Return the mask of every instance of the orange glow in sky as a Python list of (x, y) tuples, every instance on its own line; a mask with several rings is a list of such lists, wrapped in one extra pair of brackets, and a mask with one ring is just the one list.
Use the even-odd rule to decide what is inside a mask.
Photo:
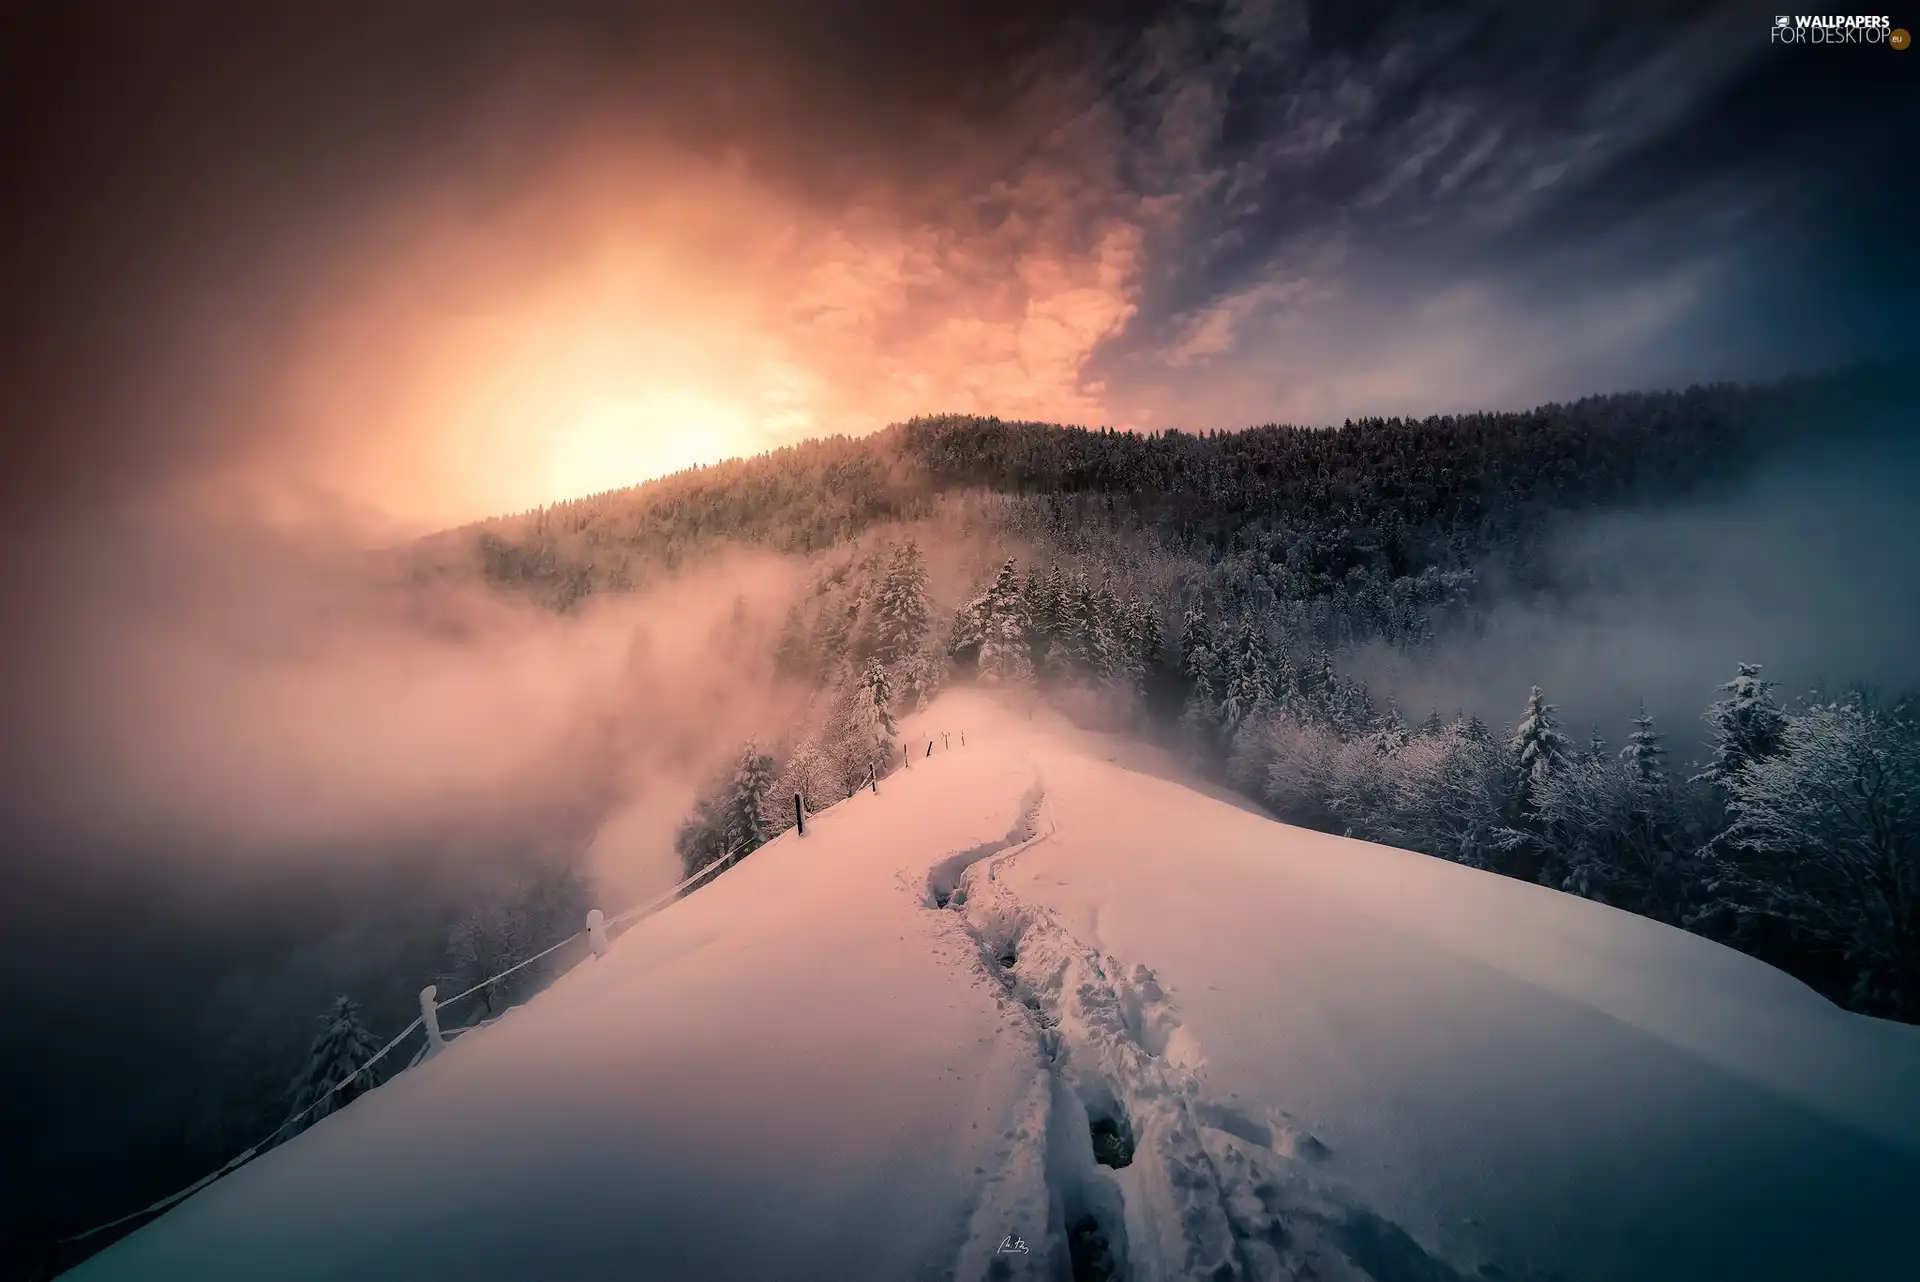
[(767, 190), (733, 164), (660, 156), (557, 165), (551, 179), (503, 209), (424, 200), (379, 226), (309, 300), (292, 364), (270, 411), (297, 420), (300, 451), (251, 459), (256, 483), (344, 496), (367, 511), (425, 528), (531, 507), (825, 434), (866, 432), (921, 412), (977, 412), (1078, 422), (1105, 422), (1100, 386), (1081, 373), (1091, 351), (1129, 318), (1140, 228), (1039, 171), (995, 194), (1023, 214), (969, 222), (964, 209), (918, 219), (900, 202), (857, 203), (826, 212)]

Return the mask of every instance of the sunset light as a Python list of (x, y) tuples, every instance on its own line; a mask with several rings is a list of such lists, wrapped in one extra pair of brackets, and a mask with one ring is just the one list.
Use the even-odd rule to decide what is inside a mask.
[(544, 486), (553, 497), (574, 496), (606, 491), (745, 452), (751, 448), (751, 421), (743, 410), (689, 389), (663, 388), (622, 396), (598, 396), (587, 400), (575, 413), (562, 418), (548, 440)]

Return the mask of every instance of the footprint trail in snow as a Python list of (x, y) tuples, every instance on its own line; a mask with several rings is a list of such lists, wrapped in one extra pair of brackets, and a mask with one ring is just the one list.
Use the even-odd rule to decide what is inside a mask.
[[(1071, 1277), (1076, 1282), (1162, 1282), (1315, 1279), (1325, 1282), (1450, 1282), (1461, 1277), (1396, 1226), (1364, 1209), (1314, 1169), (1328, 1153), (1319, 1140), (1278, 1118), (1257, 1116), (1208, 1096), (1203, 1055), (1152, 970), (1088, 948), (1050, 911), (1016, 897), (996, 873), (1045, 843), (1054, 830), (1040, 784), (1034, 785), (1007, 840), (942, 860), (930, 876), (925, 904), (956, 913), (977, 946), (977, 965), (1002, 991), (1001, 1002), (1022, 1012), (1041, 1067), (1021, 1125), (1010, 1133), (1006, 1165), (989, 1177), (955, 1278)], [(1000, 1250), (1012, 1225), (1031, 1226), (1044, 1212), (1047, 1232), (1026, 1228), (1024, 1255)]]

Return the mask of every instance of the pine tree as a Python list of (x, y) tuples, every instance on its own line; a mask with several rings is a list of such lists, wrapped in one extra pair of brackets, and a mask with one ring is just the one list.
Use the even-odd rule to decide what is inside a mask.
[(1145, 700), (1150, 677), (1159, 665), (1161, 646), (1159, 619), (1150, 600), (1138, 596), (1131, 598), (1123, 610), (1123, 657), (1125, 680), (1136, 699)]
[(777, 777), (774, 760), (748, 740), (719, 788), (697, 800), (693, 811), (676, 834), (675, 847), (689, 875), (722, 858), (738, 859), (766, 842), (779, 830), (771, 798)]
[(889, 668), (900, 664), (917, 651), (926, 635), (930, 611), (927, 593), (927, 577), (923, 558), (916, 544), (908, 540), (895, 554), (882, 582), (876, 603), (875, 656)]
[(1775, 683), (1760, 680), (1761, 664), (1738, 663), (1736, 677), (1721, 687), (1729, 696), (1711, 705), (1704, 717), (1713, 729), (1714, 758), (1696, 779), (1728, 787), (1732, 777), (1757, 761), (1778, 753), (1785, 739), (1786, 719), (1770, 695)]
[(1227, 694), (1222, 703), (1222, 723), (1229, 733), (1234, 732), (1246, 717), (1269, 710), (1274, 700), (1273, 686), (1260, 636), (1251, 617), (1243, 619), (1235, 641)]
[(1033, 675), (1022, 599), (1015, 561), (1009, 557), (983, 599), (979, 613), (981, 635), (979, 657), (980, 680), (991, 684), (1014, 685), (1029, 682)]
[(1027, 579), (1022, 600), (1030, 643), (1030, 659), (1036, 664), (1052, 666), (1054, 649), (1061, 641), (1067, 624), (1062, 615), (1064, 600), (1064, 579), (1057, 565), (1042, 576), (1036, 569)]
[(1215, 642), (1203, 602), (1196, 596), (1183, 617), (1179, 646), (1181, 672), (1191, 681), (1197, 669), (1196, 653), (1205, 649), (1210, 659), (1215, 652)]
[(856, 707), (861, 728), (876, 744), (886, 758), (891, 759), (891, 739), (897, 734), (897, 725), (891, 709), (893, 698), (891, 683), (886, 670), (877, 657), (868, 661), (856, 693)]
[(766, 805), (776, 779), (775, 762), (750, 740), (743, 748), (735, 767), (727, 796), (723, 834), (726, 848), (732, 850), (736, 859), (766, 843), (774, 834), (765, 817)]
[(1653, 717), (1647, 713), (1643, 703), (1634, 721), (1635, 729), (1630, 733), (1625, 747), (1621, 750), (1620, 757), (1632, 774), (1643, 782), (1653, 784), (1662, 783), (1665, 777), (1661, 761), (1666, 755), (1661, 736), (1655, 729)]
[(1542, 689), (1536, 685), (1531, 688), (1525, 712), (1510, 738), (1509, 747), (1518, 771), (1519, 787), (1523, 801), (1529, 798), (1536, 786), (1561, 768), (1569, 755), (1569, 746), (1556, 718), (1557, 706), (1545, 702)]
[(1112, 588), (1110, 578), (1104, 577), (1091, 599), (1091, 631), (1089, 639), (1089, 657), (1091, 670), (1096, 677), (1106, 681), (1125, 680), (1127, 670), (1122, 609)]
[(314, 1110), (291, 1128), (296, 1132), (332, 1113), (379, 1084), (380, 1065), (359, 1072), (383, 1046), (379, 1040), (364, 1024), (360, 1004), (342, 995), (322, 1020), (323, 1029), (311, 1045), (306, 1064), (290, 1085), (292, 1099), (290, 1121), (312, 1106)]
[(1190, 692), (1184, 706), (1181, 723), (1193, 743), (1203, 751), (1210, 752), (1217, 746), (1221, 722), (1221, 707), (1216, 691), (1216, 673), (1218, 666), (1211, 651), (1203, 644), (1196, 647), (1188, 656), (1191, 669), (1188, 673)]

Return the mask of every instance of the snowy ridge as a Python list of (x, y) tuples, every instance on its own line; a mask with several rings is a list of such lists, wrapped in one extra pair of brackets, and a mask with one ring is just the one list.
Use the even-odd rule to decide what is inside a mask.
[(966, 719), (969, 745), (888, 777), (874, 794), (761, 849), (520, 1007), (274, 1149), (80, 1267), (82, 1280), (364, 1282), (678, 1279), (792, 1282), (1181, 1282), (1697, 1279), (1908, 1278), (1913, 1257), (1905, 1226), (1920, 1179), (1920, 1042), (1913, 1030), (1846, 1014), (1748, 957), (1588, 902), (1409, 853), (1292, 829), (1203, 795), (1127, 744), (953, 695), (924, 716)]

